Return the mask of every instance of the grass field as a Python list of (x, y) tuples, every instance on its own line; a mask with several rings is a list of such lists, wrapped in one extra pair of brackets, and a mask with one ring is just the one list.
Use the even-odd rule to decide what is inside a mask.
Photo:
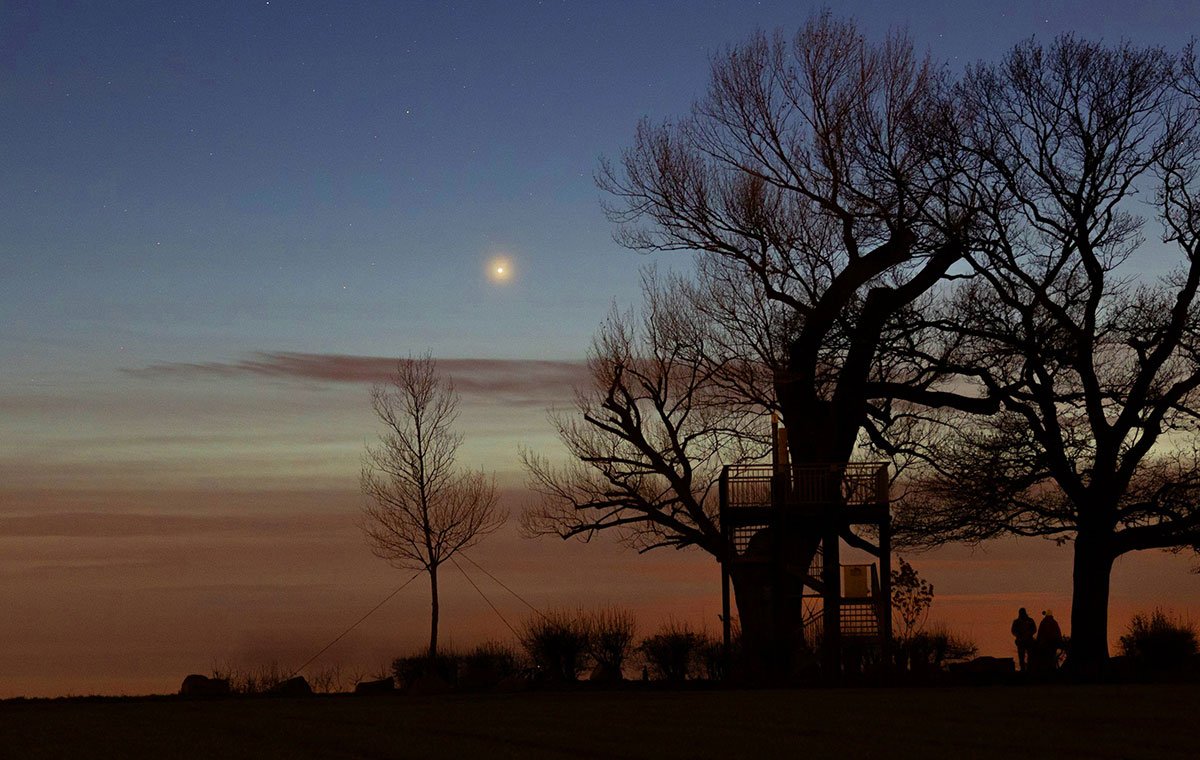
[(0, 758), (562, 758), (761, 758), (765, 757), (1082, 758), (1200, 757), (1200, 685), (1132, 685), (963, 688), (745, 691), (586, 691), (427, 697), (333, 697), (191, 701), (168, 698), (0, 702)]

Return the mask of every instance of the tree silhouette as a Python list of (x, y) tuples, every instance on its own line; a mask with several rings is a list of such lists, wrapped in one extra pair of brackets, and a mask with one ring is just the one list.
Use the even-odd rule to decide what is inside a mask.
[(451, 383), (438, 376), (434, 360), (428, 355), (400, 360), (390, 382), (373, 386), (371, 396), (373, 409), (385, 427), (376, 446), (368, 446), (361, 474), (361, 486), (366, 498), (362, 526), (373, 552), (397, 567), (424, 570), (429, 576), (431, 592), (430, 660), (436, 657), (439, 619), (438, 568), (456, 553), (471, 547), (504, 524), (508, 514), (498, 510), (493, 479), (482, 472), (461, 472), (455, 469), (455, 456), (463, 437), (452, 429), (457, 415), (458, 397)]
[[(970, 126), (964, 147), (985, 169), (975, 180), (986, 203), (986, 241), (971, 258), (976, 279), (961, 287), (940, 321), (948, 336), (938, 356), (977, 392), (1002, 401), (1003, 413), (987, 419), (955, 419), (952, 434), (927, 447), (928, 476), (913, 490), (915, 508), (905, 511), (909, 542), (977, 541), (1006, 533), (1075, 542), (1070, 663), (1083, 674), (1099, 672), (1107, 658), (1109, 582), (1114, 559), (1136, 550), (1195, 546), (1200, 540), (1200, 305), (1195, 298), (1200, 284), (1200, 137), (1194, 56), (1176, 60), (1160, 49), (1101, 45), (1063, 36), (1046, 47), (1032, 41), (1019, 45), (999, 64), (974, 68), (957, 92)], [(1148, 197), (1166, 249), (1177, 253), (1175, 268), (1153, 281), (1135, 198)]]
[(897, 557), (897, 568), (892, 570), (891, 603), (895, 613), (893, 619), (900, 641), (905, 642), (920, 632), (927, 618), (934, 594), (934, 586), (921, 577), (907, 561)]
[(788, 428), (792, 460), (797, 463), (847, 462), (863, 432), (886, 422), (886, 415), (871, 414), (871, 401), (901, 397), (930, 405), (993, 409), (995, 405), (933, 386), (936, 379), (917, 368), (886, 362), (880, 352), (911, 327), (911, 308), (927, 295), (966, 252), (975, 199), (957, 178), (965, 165), (953, 139), (953, 106), (944, 100), (944, 84), (906, 38), (894, 35), (878, 46), (868, 45), (852, 23), (837, 21), (827, 13), (812, 18), (792, 40), (759, 34), (714, 59), (709, 92), (683, 121), (658, 125), (643, 122), (618, 164), (602, 163), (599, 181), (614, 198), (606, 207), (624, 245), (640, 251), (702, 251), (723, 260), (753, 282), (764, 298), (787, 310), (793, 318), (782, 365), (775, 374), (773, 393)]
[[(616, 162), (602, 162), (598, 180), (611, 197), (605, 207), (622, 243), (638, 251), (687, 251), (699, 254), (703, 273), (717, 298), (691, 312), (710, 320), (701, 352), (689, 344), (685, 352), (651, 341), (644, 355), (603, 338), (593, 360), (595, 395), (581, 399), (579, 419), (559, 419), (560, 434), (581, 466), (553, 472), (543, 459), (530, 461), (534, 484), (545, 500), (526, 525), (538, 532), (583, 535), (611, 526), (646, 539), (639, 547), (696, 545), (724, 557), (710, 492), (717, 465), (746, 450), (740, 411), (778, 409), (787, 427), (791, 460), (796, 466), (847, 463), (865, 434), (884, 445), (897, 400), (980, 411), (996, 409), (992, 401), (955, 392), (916, 354), (891, 351), (921, 339), (914, 312), (967, 251), (974, 207), (969, 185), (954, 177), (970, 161), (956, 153), (954, 108), (944, 100), (946, 86), (905, 37), (894, 35), (880, 45), (868, 45), (852, 23), (837, 21), (827, 13), (813, 17), (791, 40), (759, 34), (713, 59), (710, 89), (686, 118), (669, 124), (640, 123), (632, 144)], [(764, 650), (786, 651), (762, 625), (800, 613), (772, 614), (761, 567), (731, 570), (745, 641), (762, 641)], [(638, 374), (666, 354), (684, 381), (667, 383), (663, 373)], [(864, 545), (845, 525), (837, 532), (847, 541)], [(815, 553), (817, 543), (804, 538), (802, 552)], [(676, 416), (689, 418), (692, 428), (676, 427)]]
[(747, 373), (747, 361), (719, 349), (713, 322), (697, 308), (703, 291), (677, 276), (661, 281), (651, 272), (644, 279), (644, 303), (640, 316), (614, 309), (595, 337), (588, 359), (591, 387), (578, 390), (575, 410), (552, 413), (552, 421), (572, 460), (562, 467), (533, 452), (522, 453), (531, 489), (541, 497), (520, 516), (525, 534), (588, 538), (601, 530), (614, 529), (639, 552), (661, 547), (698, 547), (721, 559), (727, 550), (717, 517), (717, 482), (722, 464), (757, 459), (769, 450), (768, 436), (754, 402), (744, 396), (745, 390), (731, 390)]

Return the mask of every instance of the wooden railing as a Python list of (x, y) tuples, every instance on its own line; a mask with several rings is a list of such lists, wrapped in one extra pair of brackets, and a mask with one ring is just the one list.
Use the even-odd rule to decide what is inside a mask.
[(725, 508), (754, 507), (767, 507), (788, 504), (811, 505), (843, 504), (849, 506), (883, 504), (888, 502), (889, 482), (886, 463), (868, 462), (839, 465), (808, 465), (775, 467), (771, 465), (727, 465), (723, 473), (724, 503)]

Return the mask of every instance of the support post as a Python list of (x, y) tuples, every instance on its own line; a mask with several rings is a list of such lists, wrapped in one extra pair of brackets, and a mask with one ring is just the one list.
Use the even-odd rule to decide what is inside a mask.
[[(733, 543), (733, 530), (722, 520), (721, 529), (724, 544), (722, 557), (720, 558), (722, 590), (723, 668), (724, 679), (729, 680), (732, 661), (730, 583), (729, 563), (733, 560), (736, 554), (736, 548)], [(722, 469), (719, 481), (719, 506), (721, 515), (725, 515), (728, 508), (728, 465)]]
[(777, 466), (773, 472), (771, 488), (771, 518), (770, 601), (771, 627), (769, 661), (772, 670), (771, 677), (781, 684), (791, 676), (791, 654), (788, 650), (788, 637), (786, 608), (788, 601), (786, 593), (785, 552), (787, 533), (790, 527), (787, 517), (786, 489), (787, 476)]
[(823, 612), (822, 616), (823, 622), (822, 644), (824, 677), (831, 682), (839, 680), (841, 669), (841, 614), (840, 541), (837, 517), (832, 513), (827, 516), (822, 549)]
[(894, 666), (892, 628), (891, 572), (892, 530), (890, 508), (885, 514), (879, 526), (880, 572), (880, 609), (881, 647), (885, 679), (890, 676)]
[(723, 560), (721, 564), (722, 584), (722, 613), (723, 635), (723, 679), (727, 681), (730, 679), (730, 670), (732, 662), (731, 617), (730, 580), (727, 562)]

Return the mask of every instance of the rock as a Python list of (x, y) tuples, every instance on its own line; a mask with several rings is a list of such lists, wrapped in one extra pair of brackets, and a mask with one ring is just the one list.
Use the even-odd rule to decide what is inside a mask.
[(281, 682), (271, 689), (268, 693), (275, 696), (294, 697), (310, 696), (314, 693), (311, 687), (303, 676), (297, 676)]
[(394, 680), (390, 678), (376, 680), (359, 682), (354, 689), (354, 695), (392, 694), (395, 690)]
[(182, 682), (179, 692), (180, 696), (204, 696), (209, 697), (230, 695), (230, 687), (228, 679), (217, 679), (198, 674), (189, 674)]

